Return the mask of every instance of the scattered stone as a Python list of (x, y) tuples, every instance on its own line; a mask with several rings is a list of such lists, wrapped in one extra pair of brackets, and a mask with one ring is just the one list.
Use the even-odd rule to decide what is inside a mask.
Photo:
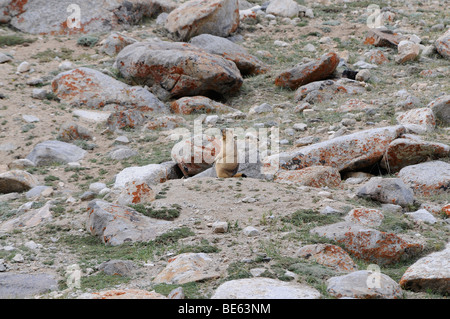
[(200, 113), (200, 114), (207, 113), (205, 114), (216, 113), (230, 113), (239, 111), (226, 105), (215, 101), (203, 96), (195, 96), (193, 97), (184, 97), (174, 101), (170, 104), (170, 108), (173, 113), (178, 114), (182, 114), (186, 115)]
[(379, 210), (375, 209), (363, 208), (355, 208), (350, 211), (345, 218), (346, 221), (360, 224), (364, 226), (371, 227), (377, 227), (381, 225), (383, 221), (384, 217), (383, 213)]
[(287, 282), (269, 278), (257, 277), (256, 278), (240, 279), (228, 281), (219, 286), (210, 299), (319, 299), (321, 296), (320, 292), (313, 288), (303, 284)]
[(27, 72), (31, 70), (31, 65), (27, 62), (26, 61), (22, 62), (19, 66), (18, 65), (17, 72), (22, 73), (23, 73)]
[(299, 13), (300, 9), (298, 4), (296, 1), (290, 0), (272, 0), (268, 6), (267, 5), (266, 12), (267, 14), (271, 14), (277, 16), (292, 18), (297, 17)]
[(382, 51), (378, 49), (374, 49), (365, 53), (364, 56), (367, 58), (368, 62), (373, 63), (380, 65), (384, 64), (389, 62), (389, 60), (383, 52), (384, 51)]
[(391, 278), (384, 274), (373, 271), (359, 270), (343, 276), (333, 277), (328, 280), (327, 292), (331, 295), (337, 298), (375, 299), (398, 299), (402, 298), (403, 294), (401, 287)]
[(98, 267), (97, 267), (99, 271), (103, 271), (106, 275), (113, 276), (117, 275), (123, 277), (129, 277), (133, 272), (133, 271), (137, 269), (137, 265), (131, 261), (127, 260), (112, 260), (101, 263)]
[(112, 32), (104, 41), (103, 40), (101, 45), (100, 52), (104, 53), (110, 56), (114, 56), (118, 54), (123, 48), (138, 41), (121, 33), (116, 32)]
[(19, 229), (26, 229), (34, 227), (44, 222), (51, 221), (52, 217), (52, 213), (51, 208), (53, 206), (49, 200), (43, 207), (36, 209), (30, 210), (24, 214), (0, 224), (0, 231), (11, 232), (16, 231)]
[(431, 108), (434, 114), (438, 121), (442, 122), (445, 126), (446, 125), (450, 124), (450, 95), (444, 95), (433, 101), (428, 104), (427, 108)]
[(8, 62), (13, 60), (11, 56), (10, 58), (10, 56), (0, 52), (0, 64)]
[(155, 284), (161, 283), (181, 285), (187, 283), (217, 278), (221, 275), (215, 270), (215, 262), (210, 256), (204, 253), (185, 253), (176, 256), (170, 259), (168, 264), (165, 269), (156, 276), (153, 281)]
[(244, 236), (245, 234), (248, 237), (252, 237), (257, 236), (259, 235), (259, 231), (255, 228), (251, 226), (248, 226), (243, 229)]
[(67, 122), (62, 125), (58, 134), (58, 140), (65, 142), (70, 142), (76, 140), (92, 140), (93, 138), (92, 133), (86, 128), (74, 122)]
[(360, 71), (359, 71), (355, 77), (356, 82), (357, 81), (360, 81), (367, 82), (370, 78), (371, 75), (369, 70), (365, 69)]
[(398, 45), (398, 54), (396, 58), (395, 59), (396, 63), (401, 64), (402, 64), (409, 61), (413, 61), (418, 57), (420, 52), (420, 48), (419, 44), (406, 40), (402, 40)]
[(372, 45), (378, 47), (389, 47), (396, 48), (402, 39), (402, 37), (394, 33), (395, 34), (385, 32), (372, 28), (367, 32), (367, 34), (364, 43), (366, 45)]
[(118, 160), (118, 161), (137, 156), (138, 154), (139, 156), (139, 152), (135, 150), (128, 147), (122, 146), (120, 146), (113, 150), (108, 154), (108, 158), (112, 159), (113, 160)]
[(225, 222), (217, 221), (219, 222), (214, 222), (212, 225), (212, 229), (213, 233), (226, 233), (228, 230), (228, 224), (229, 223)]
[(128, 205), (145, 203), (149, 203), (155, 200), (156, 196), (155, 192), (147, 183), (140, 181), (133, 181), (131, 182), (127, 182), (121, 190), (121, 192), (117, 200), (118, 204), (123, 206)]
[(25, 194), (26, 198), (30, 200), (37, 199), (42, 196), (42, 197), (46, 197), (50, 196), (53, 192), (53, 188), (52, 187), (40, 185), (41, 186), (36, 186), (31, 189)]
[(32, 98), (42, 100), (46, 99), (48, 93), (46, 89), (42, 89), (36, 88), (32, 90)]
[(449, 30), (441, 36), (436, 40), (434, 44), (438, 53), (444, 58), (446, 59), (450, 59), (450, 30)]
[(37, 117), (32, 115), (28, 115), (24, 114), (26, 115), (22, 115), (22, 119), (26, 122), (29, 123), (33, 123), (38, 122), (41, 120)]
[(145, 166), (139, 167), (130, 167), (126, 168), (117, 174), (115, 178), (115, 182), (113, 187), (119, 189), (123, 189), (127, 183), (134, 183), (138, 184), (144, 182), (148, 185), (157, 185), (163, 183), (169, 179), (169, 168), (167, 165), (159, 164), (150, 164)]
[(430, 132), (434, 131), (436, 125), (436, 121), (435, 116), (431, 108), (423, 108), (413, 109), (402, 114), (397, 117), (397, 122), (402, 125), (410, 132), (417, 134), (422, 134), (426, 132)]

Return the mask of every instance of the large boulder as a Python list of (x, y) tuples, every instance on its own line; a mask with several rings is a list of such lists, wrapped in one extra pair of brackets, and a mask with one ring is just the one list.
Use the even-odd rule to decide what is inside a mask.
[(337, 168), (340, 172), (367, 168), (380, 161), (384, 154), (389, 144), (404, 132), (403, 126), (390, 126), (362, 131), (347, 135), (338, 137), (322, 142), (303, 147), (293, 151), (272, 155), (268, 157), (265, 165), (270, 166), (279, 162), (281, 169), (290, 170), (296, 170), (312, 166), (329, 166)]
[(88, 216), (86, 224), (87, 230), (93, 235), (100, 238), (105, 245), (114, 246), (122, 245), (127, 242), (146, 242), (154, 239), (170, 229), (172, 223), (168, 221), (159, 220), (147, 217), (126, 206), (116, 205), (100, 200), (95, 200), (88, 203)]
[(297, 185), (301, 185), (313, 187), (338, 187), (341, 182), (341, 177), (339, 172), (336, 168), (328, 166), (311, 166), (299, 170), (281, 171), (276, 175), (274, 181), (281, 183), (293, 183)]
[(427, 161), (429, 159), (435, 159), (450, 156), (450, 146), (442, 143), (430, 142), (407, 138), (400, 138), (393, 141), (388, 147), (380, 163), (380, 166), (390, 172), (397, 172), (404, 167)]
[(435, 42), (435, 46), (437, 51), (440, 55), (446, 59), (450, 59), (450, 28), (448, 31), (438, 38)]
[(236, 31), (239, 25), (239, 5), (238, 0), (191, 0), (181, 5), (170, 13), (167, 19), (165, 27), (170, 33), (174, 39), (181, 41), (187, 41), (194, 36), (202, 34), (210, 34), (225, 37)]
[[(4, 0), (0, 2), (0, 23), (9, 23), (15, 28), (23, 32), (35, 34), (70, 34), (100, 32), (105, 32), (124, 26), (136, 24), (141, 21), (144, 17), (153, 17), (164, 11), (168, 12), (174, 9), (177, 5), (173, 1), (151, 0), (100, 0), (96, 1), (80, 0), (76, 1), (68, 0), (49, 1), (43, 0)], [(80, 25), (78, 26), (73, 23), (78, 12)]]
[(246, 49), (235, 43), (227, 39), (221, 37), (208, 34), (202, 34), (191, 39), (189, 42), (190, 43), (208, 52), (209, 53), (219, 55), (235, 63), (242, 75), (255, 75), (265, 73), (268, 71), (268, 66), (266, 65), (254, 56), (248, 53)]
[(440, 122), (445, 125), (450, 125), (450, 95), (444, 95), (429, 103), (427, 107), (432, 109), (433, 112), (438, 122)]
[(313, 261), (320, 264), (325, 266), (330, 267), (339, 272), (349, 272), (356, 271), (358, 267), (357, 266), (352, 259), (345, 250), (338, 246), (330, 244), (314, 244), (310, 245), (306, 245), (300, 248), (297, 252), (297, 256), (301, 257), (308, 260)]
[(414, 165), (406, 166), (399, 171), (398, 176), (406, 184), (411, 187), (416, 195), (429, 196), (443, 194), (448, 194), (450, 187), (450, 164), (442, 161), (431, 161)]
[(302, 86), (312, 82), (324, 80), (331, 76), (339, 64), (339, 58), (336, 53), (333, 52), (326, 54), (314, 61), (304, 64), (299, 64), (290, 69), (279, 74), (275, 80), (275, 85), (294, 90)]
[(410, 110), (401, 114), (397, 118), (397, 122), (402, 125), (410, 132), (418, 134), (423, 134), (427, 132), (431, 132), (435, 129), (436, 123), (435, 115), (431, 108), (418, 108)]
[(29, 190), (38, 184), (38, 182), (36, 178), (28, 172), (20, 170), (11, 170), (0, 174), (0, 194), (29, 191)]
[(382, 203), (399, 205), (403, 207), (414, 204), (414, 194), (411, 188), (404, 183), (400, 178), (391, 178), (373, 177), (357, 191), (357, 197), (369, 198), (378, 201)]
[(87, 152), (81, 148), (75, 145), (68, 143), (54, 140), (50, 140), (37, 144), (32, 151), (26, 158), (32, 162), (37, 166), (41, 166), (50, 165), (57, 163), (62, 164), (66, 164), (72, 162), (76, 162), (83, 159)]
[(108, 108), (112, 110), (116, 110), (135, 109), (141, 111), (150, 113), (154, 112), (161, 113), (167, 112), (165, 105), (146, 89), (138, 86), (129, 86), (101, 72), (88, 68), (82, 67), (61, 73), (52, 80), (52, 88), (55, 94), (63, 101), (74, 107), (84, 107), (92, 109), (103, 109)]
[(184, 43), (175, 43), (153, 40), (154, 41), (141, 42), (130, 45), (123, 49), (117, 56), (116, 65), (121, 75), (128, 80), (142, 85), (146, 85), (160, 98), (166, 100), (173, 97), (177, 97), (201, 95), (224, 95), (236, 93), (244, 82), (239, 70), (234, 63), (220, 56), (208, 53), (194, 46)]
[(446, 294), (450, 293), (450, 284), (449, 286), (450, 278), (450, 244), (447, 244), (446, 248), (441, 251), (432, 253), (420, 259), (408, 268), (400, 280), (400, 285), (405, 289), (416, 291), (426, 291), (430, 290)]
[(139, 184), (143, 182), (149, 185), (157, 185), (166, 181), (170, 179), (170, 169), (169, 165), (163, 164), (150, 164), (145, 166), (139, 167), (129, 167), (124, 169), (116, 175), (115, 179), (114, 188), (121, 189), (125, 187), (127, 183), (135, 183)]

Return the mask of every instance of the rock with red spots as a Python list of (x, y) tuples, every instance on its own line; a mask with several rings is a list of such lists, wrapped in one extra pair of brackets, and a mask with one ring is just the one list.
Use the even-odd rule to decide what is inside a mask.
[(117, 205), (101, 200), (94, 200), (88, 203), (88, 218), (86, 224), (87, 230), (93, 235), (100, 238), (105, 245), (112, 246), (116, 246), (121, 245), (127, 242), (147, 242), (168, 231), (172, 224), (172, 222), (155, 219), (145, 216), (126, 206)]
[(422, 134), (426, 132), (431, 132), (435, 129), (436, 125), (436, 119), (432, 109), (427, 107), (428, 108), (421, 108), (413, 109), (402, 114), (397, 117), (397, 122), (405, 127), (409, 132), (418, 134)]
[(334, 277), (328, 279), (327, 292), (331, 295), (337, 298), (371, 299), (400, 299), (404, 296), (400, 285), (388, 276), (380, 272), (373, 270), (364, 270), (356, 271), (346, 275)]
[(438, 292), (444, 294), (450, 294), (450, 284), (449, 286), (450, 278), (450, 244), (447, 244), (445, 249), (441, 251), (432, 253), (420, 259), (408, 268), (403, 275), (399, 283), (403, 289), (411, 290), (417, 292), (424, 291), (422, 292), (429, 291)]
[[(35, 34), (74, 34), (98, 32), (105, 32), (125, 26), (136, 24), (146, 17), (153, 17), (164, 11), (167, 12), (174, 9), (177, 5), (173, 1), (161, 0), (100, 0), (96, 1), (78, 0), (76, 2), (69, 0), (48, 1), (42, 0), (5, 0), (0, 3), (0, 23), (9, 23), (15, 28), (23, 32)], [(79, 20), (79, 25), (75, 22)]]
[(322, 142), (317, 143), (288, 152), (272, 155), (267, 158), (266, 165), (279, 161), (281, 169), (290, 170), (297, 170), (312, 166), (330, 166), (336, 168), (340, 171), (353, 171), (369, 167), (380, 161), (390, 143), (404, 133), (404, 128), (401, 126), (390, 126), (362, 131), (347, 135), (338, 137)]
[(114, 56), (118, 54), (122, 49), (128, 45), (138, 42), (137, 40), (120, 33), (116, 32), (112, 32), (106, 39), (102, 41), (101, 45), (100, 52), (104, 53), (110, 56)]
[(389, 62), (389, 60), (383, 52), (384, 51), (382, 51), (378, 49), (374, 49), (369, 51), (364, 54), (368, 62), (380, 65), (384, 64)]
[(183, 253), (170, 259), (168, 264), (165, 269), (156, 276), (152, 282), (161, 284), (160, 283), (181, 285), (186, 283), (199, 281), (221, 277), (220, 274), (216, 271), (217, 263), (208, 255), (204, 253)]
[(443, 194), (448, 194), (450, 190), (450, 164), (442, 161), (431, 161), (428, 162), (407, 166), (403, 168), (399, 171), (398, 176), (403, 182), (411, 187), (416, 195), (429, 196)]
[(239, 70), (234, 63), (220, 56), (208, 53), (190, 44), (178, 42), (168, 42), (156, 40), (136, 43), (124, 48), (117, 56), (116, 65), (120, 73), (125, 79), (142, 85), (146, 85), (159, 97), (164, 100), (186, 96), (207, 95), (226, 95), (236, 93), (243, 84), (243, 79)]
[(154, 190), (147, 183), (137, 180), (139, 181), (135, 181), (127, 182), (122, 189), (120, 195), (118, 196), (117, 203), (121, 205), (129, 205), (138, 204), (149, 203), (155, 200), (156, 195)]
[(109, 131), (114, 132), (118, 130), (127, 129), (133, 129), (138, 127), (144, 124), (147, 120), (144, 114), (140, 110), (136, 109), (124, 109), (126, 110), (118, 111), (113, 113), (109, 116), (106, 124)]
[(76, 140), (91, 140), (93, 137), (91, 132), (86, 128), (74, 122), (66, 122), (66, 123), (62, 125), (58, 134), (58, 140), (60, 140), (64, 142), (68, 142)]
[(446, 59), (450, 59), (450, 30), (448, 30), (448, 31), (438, 38), (435, 42), (435, 46), (437, 51), (440, 55)]
[(333, 240), (340, 244), (350, 253), (355, 257), (363, 260), (381, 265), (396, 263), (404, 257), (410, 257), (418, 253), (423, 250), (423, 245), (412, 241), (403, 239), (395, 234), (383, 232), (358, 224), (350, 222), (341, 222), (339, 223), (316, 227), (309, 232), (313, 235), (316, 235)]
[(366, 45), (372, 45), (378, 47), (389, 47), (396, 48), (397, 46), (403, 38), (403, 37), (397, 34), (390, 32), (383, 32), (383, 31), (372, 28), (367, 32), (366, 37), (364, 43)]
[(150, 164), (145, 166), (137, 167), (128, 167), (124, 169), (116, 175), (115, 179), (114, 188), (117, 189), (123, 189), (127, 183), (132, 183), (139, 184), (143, 182), (150, 186), (159, 184), (165, 182), (170, 179), (171, 169), (171, 162), (159, 164)]
[(399, 178), (391, 178), (373, 177), (366, 183), (362, 187), (358, 189), (357, 194), (358, 197), (367, 198), (377, 201), (381, 203), (399, 205), (403, 207), (414, 204), (414, 194), (412, 189), (407, 185)]
[(427, 107), (432, 109), (432, 110), (435, 115), (438, 122), (439, 123), (441, 123), (445, 125), (449, 125), (450, 123), (450, 95), (444, 95), (429, 103)]
[(441, 211), (447, 216), (450, 217), (450, 204), (448, 204), (444, 206)]
[(281, 171), (276, 174), (274, 181), (281, 183), (293, 183), (297, 185), (301, 185), (320, 188), (321, 187), (338, 187), (341, 182), (341, 177), (339, 172), (336, 168), (328, 166), (311, 166), (299, 170), (285, 171)]
[(295, 102), (307, 102), (312, 104), (317, 103), (329, 101), (333, 100), (338, 95), (356, 95), (361, 94), (365, 92), (365, 86), (361, 82), (345, 78), (343, 78), (336, 80), (329, 80), (317, 81), (309, 83), (300, 87), (295, 91), (294, 98)]
[(198, 174), (206, 170), (212, 166), (221, 149), (222, 143), (222, 139), (220, 138), (203, 134), (199, 134), (181, 141), (174, 146), (171, 153), (172, 159), (176, 162), (183, 173), (186, 177)]
[(349, 99), (336, 110), (339, 112), (344, 112), (361, 111), (373, 109), (376, 107), (362, 101), (358, 99)]
[(192, 97), (184, 97), (174, 101), (170, 105), (170, 109), (172, 113), (178, 114), (182, 114), (186, 115), (199, 113), (200, 114), (233, 113), (239, 110), (230, 107), (226, 105), (215, 101), (203, 96), (194, 96)]
[(53, 92), (64, 102), (74, 107), (84, 107), (92, 109), (104, 109), (106, 108), (114, 110), (135, 109), (143, 112), (150, 113), (156, 112), (161, 113), (167, 112), (165, 105), (146, 89), (138, 86), (129, 86), (101, 72), (91, 69), (82, 67), (61, 73), (53, 79), (52, 84)]
[(338, 246), (330, 244), (313, 244), (311, 245), (307, 245), (302, 247), (297, 251), (297, 255), (305, 259), (313, 261), (325, 266), (330, 267), (339, 272), (349, 272), (356, 271), (358, 268), (352, 259), (345, 250)]
[(380, 163), (380, 166), (390, 172), (397, 172), (404, 167), (424, 162), (430, 159), (436, 159), (446, 157), (450, 155), (450, 146), (442, 143), (430, 142), (407, 138), (400, 138), (393, 141), (388, 147)]
[(398, 54), (395, 59), (396, 63), (401, 64), (406, 62), (415, 60), (419, 55), (420, 51), (420, 47), (419, 44), (415, 43), (412, 41), (406, 40), (402, 40), (398, 45)]
[(166, 116), (157, 117), (151, 119), (146, 122), (145, 127), (150, 130), (170, 130), (178, 127), (186, 123), (186, 121), (183, 117), (179, 116), (166, 115)]
[(226, 37), (236, 31), (239, 25), (239, 5), (238, 0), (191, 0), (181, 5), (170, 13), (167, 19), (165, 26), (175, 40), (182, 41), (187, 41), (193, 37), (202, 34), (210, 34), (222, 37)]
[(384, 217), (383, 213), (377, 209), (371, 209), (362, 207), (353, 209), (346, 215), (345, 220), (349, 222), (360, 224), (364, 226), (372, 227), (376, 227), (381, 225), (383, 221)]
[(267, 65), (266, 65), (253, 55), (249, 54), (247, 50), (239, 45), (221, 37), (208, 34), (201, 34), (191, 39), (189, 42), (194, 45), (209, 53), (219, 55), (235, 63), (242, 75), (254, 75), (266, 73), (269, 69)]
[(293, 90), (312, 82), (324, 80), (330, 78), (336, 69), (339, 63), (339, 58), (337, 54), (333, 52), (326, 54), (314, 61), (304, 64), (299, 64), (290, 69), (279, 74), (275, 80), (275, 85), (285, 88), (289, 88)]

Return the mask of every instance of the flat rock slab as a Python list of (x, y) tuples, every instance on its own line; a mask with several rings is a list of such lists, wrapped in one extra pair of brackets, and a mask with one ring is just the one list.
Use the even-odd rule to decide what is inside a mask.
[(207, 97), (201, 96), (195, 96), (191, 97), (184, 97), (174, 101), (170, 105), (170, 109), (172, 113), (178, 114), (182, 114), (186, 115), (191, 114), (220, 114), (237, 112), (238, 110), (228, 106), (222, 103), (217, 102)]
[(147, 217), (126, 206), (115, 205), (101, 200), (94, 200), (88, 203), (88, 216), (86, 224), (86, 228), (90, 231), (92, 235), (99, 237), (105, 245), (117, 246), (127, 242), (134, 242), (149, 241), (154, 239), (158, 236), (169, 230), (172, 224), (171, 222), (159, 220)]
[(78, 161), (84, 158), (87, 152), (79, 147), (75, 145), (55, 140), (50, 140), (37, 144), (32, 151), (26, 158), (32, 162), (37, 166), (51, 165), (55, 163), (65, 164)]
[(403, 275), (400, 281), (400, 285), (405, 289), (416, 291), (426, 291), (431, 290), (440, 292), (447, 295), (450, 291), (450, 244), (447, 244), (446, 248), (441, 251), (432, 253), (420, 259), (415, 263), (409, 267)]
[(339, 63), (339, 58), (336, 53), (333, 52), (326, 54), (314, 61), (304, 64), (299, 64), (277, 76), (275, 83), (276, 86), (287, 88), (294, 90), (309, 83), (327, 79), (333, 74)]
[(226, 282), (217, 288), (211, 299), (319, 299), (321, 296), (320, 292), (313, 288), (303, 284), (287, 282), (268, 278), (252, 278), (248, 279), (239, 279)]
[(450, 146), (442, 143), (423, 141), (406, 138), (400, 138), (393, 141), (388, 147), (379, 165), (390, 172), (397, 172), (404, 167), (425, 162), (429, 159), (436, 159), (449, 156), (450, 152)]
[(17, 274), (7, 272), (9, 273), (0, 273), (0, 299), (24, 299), (33, 298), (33, 296), (49, 292), (58, 289), (58, 282), (56, 278), (48, 274)]
[(338, 187), (341, 182), (341, 177), (339, 172), (336, 168), (329, 166), (311, 166), (299, 170), (281, 171), (276, 175), (274, 181), (281, 183), (292, 183), (296, 185), (301, 185), (320, 188), (325, 186), (332, 187)]
[(406, 184), (411, 187), (416, 195), (429, 196), (443, 194), (448, 194), (450, 187), (450, 164), (442, 161), (432, 161), (405, 167), (399, 171), (398, 176)]
[(226, 37), (237, 30), (239, 23), (239, 4), (238, 0), (192, 0), (184, 3), (170, 13), (165, 24), (165, 28), (169, 31), (173, 38), (179, 41), (187, 41), (194, 36), (202, 34), (210, 34), (222, 37)]
[(207, 95), (213, 92), (220, 95), (224, 95), (236, 93), (244, 82), (239, 70), (234, 63), (220, 56), (208, 53), (188, 43), (152, 40), (128, 45), (117, 55), (116, 64), (121, 75), (126, 79), (142, 85), (146, 85), (159, 97), (164, 100), (186, 96)]
[(339, 137), (333, 139), (303, 147), (293, 151), (269, 156), (265, 165), (270, 165), (279, 161), (281, 169), (290, 170), (296, 170), (312, 166), (329, 166), (337, 168), (340, 172), (344, 171), (357, 170), (369, 167), (380, 161), (390, 143), (404, 132), (403, 126), (391, 126), (367, 130)]
[(204, 253), (185, 253), (174, 257), (169, 260), (169, 263), (163, 271), (157, 275), (153, 281), (155, 283), (178, 284), (177, 285), (220, 277), (220, 274), (214, 270), (217, 266), (213, 259), (208, 255)]
[(262, 62), (256, 57), (248, 53), (246, 49), (235, 43), (225, 38), (208, 34), (202, 34), (191, 39), (189, 42), (190, 43), (210, 53), (219, 55), (235, 63), (242, 75), (254, 75), (266, 73), (270, 68)]
[(301, 247), (297, 252), (298, 256), (318, 263), (325, 266), (330, 267), (339, 272), (352, 272), (357, 270), (357, 266), (352, 259), (345, 250), (338, 246), (330, 244), (314, 244)]
[(366, 45), (372, 45), (378, 47), (389, 47), (396, 48), (400, 42), (403, 38), (403, 37), (397, 34), (393, 33), (388, 33), (375, 29), (371, 28), (368, 32), (364, 41), (365, 46)]
[(61, 73), (54, 78), (52, 82), (52, 87), (53, 91), (60, 99), (74, 107), (83, 107), (100, 110), (107, 109), (110, 111), (119, 111), (127, 109), (135, 109), (144, 112), (151, 113), (155, 112), (159, 113), (163, 113), (168, 111), (163, 103), (150, 92), (142, 87), (136, 86), (130, 86), (111, 77), (101, 72), (88, 68), (82, 67)]
[(25, 171), (19, 170), (11, 170), (0, 174), (0, 194), (20, 192), (28, 191), (35, 186), (37, 186), (38, 182), (36, 178), (31, 174)]
[(347, 297), (345, 298), (368, 299), (398, 299), (402, 297), (402, 289), (395, 281), (385, 274), (362, 270), (361, 270), (343, 276), (333, 277), (328, 280), (327, 292), (332, 295), (338, 298)]

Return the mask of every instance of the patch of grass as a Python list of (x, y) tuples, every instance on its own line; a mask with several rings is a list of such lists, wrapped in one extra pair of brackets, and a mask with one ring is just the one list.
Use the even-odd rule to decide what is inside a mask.
[(81, 46), (91, 47), (91, 48), (95, 46), (98, 43), (99, 39), (99, 38), (94, 36), (88, 35), (84, 35), (86, 36), (82, 36), (77, 40), (77, 44)]
[(212, 246), (206, 239), (202, 239), (199, 245), (192, 245), (182, 246), (178, 252), (178, 254), (185, 253), (216, 253), (220, 251), (220, 249), (216, 246)]
[(179, 285), (171, 284), (160, 284), (156, 285), (153, 287), (154, 291), (158, 293), (166, 296), (173, 290), (179, 287), (181, 287), (186, 297), (186, 299), (203, 299), (207, 297), (203, 295), (203, 293), (201, 287), (201, 283), (195, 282), (190, 282), (188, 283)]
[(138, 204), (136, 205), (130, 205), (130, 207), (142, 214), (146, 216), (158, 219), (169, 220), (173, 220), (180, 216), (181, 208), (179, 205), (175, 204), (171, 205), (171, 208), (163, 207), (159, 209), (154, 209), (153, 207), (144, 205), (142, 204)]
[(290, 223), (296, 226), (302, 227), (306, 224), (312, 223), (316, 226), (320, 226), (330, 224), (336, 223), (342, 220), (340, 217), (332, 214), (326, 215), (320, 214), (320, 212), (309, 209), (303, 209), (295, 212), (290, 217), (286, 217), (282, 218), (282, 221)]
[(80, 286), (84, 290), (88, 290), (88, 289), (92, 290), (97, 291), (115, 286), (121, 284), (128, 283), (131, 279), (131, 278), (118, 275), (108, 275), (103, 272), (99, 272), (89, 276), (82, 276)]
[(39, 62), (43, 63), (52, 61), (57, 57), (58, 57), (63, 60), (72, 60), (72, 54), (75, 51), (64, 47), (58, 51), (50, 49), (44, 50), (46, 51), (39, 52), (32, 56), (32, 58), (39, 60)]
[(34, 39), (26, 38), (25, 38), (21, 36), (13, 35), (3, 35), (5, 36), (0, 36), (0, 46), (10, 46), (19, 45), (27, 43), (32, 43), (37, 40)]
[(384, 218), (382, 223), (378, 228), (380, 231), (397, 234), (398, 233), (404, 233), (414, 228), (414, 223), (407, 219), (407, 218), (404, 214), (400, 214), (390, 213), (385, 212), (384, 214)]

